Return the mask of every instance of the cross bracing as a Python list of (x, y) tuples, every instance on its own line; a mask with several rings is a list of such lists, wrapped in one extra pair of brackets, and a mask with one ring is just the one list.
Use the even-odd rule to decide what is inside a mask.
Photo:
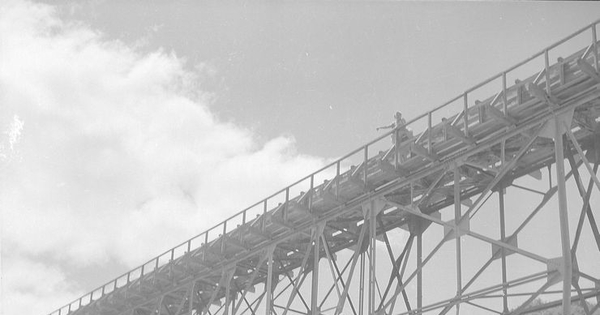
[[(470, 89), (448, 102), (391, 131), (178, 246), (50, 314), (112, 315), (187, 314), (419, 314), (474, 313), (521, 314), (561, 304), (563, 313), (570, 313), (571, 302), (581, 303), (587, 315), (596, 313), (600, 296), (600, 263), (580, 260), (581, 243), (592, 244), (591, 249), (600, 253), (600, 234), (596, 218), (600, 215), (590, 199), (600, 188), (597, 172), (600, 161), (600, 67), (598, 58), (597, 21), (535, 55)], [(522, 245), (524, 232), (539, 216), (554, 216), (560, 227), (552, 231), (560, 241), (560, 256), (549, 256)], [(552, 50), (582, 34), (589, 34), (590, 44), (573, 54), (550, 61)], [(530, 209), (521, 209), (518, 215), (505, 205), (514, 189), (542, 199)], [(433, 288), (425, 285), (433, 261), (449, 254), (453, 257), (443, 269), (449, 280), (439, 280)], [(528, 175), (539, 176), (550, 178), (547, 187), (542, 190), (515, 183)], [(541, 65), (536, 73), (511, 83), (506, 79), (529, 63), (537, 61)], [(566, 201), (567, 184), (575, 188), (582, 204), (576, 207)], [(531, 307), (531, 302), (541, 296), (550, 296), (556, 301)], [(495, 211), (497, 220), (488, 220), (481, 228), (481, 213)], [(482, 91), (493, 91), (483, 100), (473, 99)], [(398, 242), (398, 229), (405, 230), (407, 237)], [(517, 260), (529, 267), (516, 271)], [(543, 210), (553, 206), (559, 210), (554, 212)], [(570, 214), (578, 220), (569, 224)], [(515, 227), (506, 227), (509, 218)], [(488, 251), (480, 251), (482, 244), (488, 247)]]

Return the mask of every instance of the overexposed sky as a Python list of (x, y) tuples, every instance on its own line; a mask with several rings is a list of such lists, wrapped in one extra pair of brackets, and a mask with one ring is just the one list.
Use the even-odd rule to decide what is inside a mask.
[(376, 127), (389, 123), (395, 110), (401, 110), (409, 120), (600, 17), (600, 2), (530, 2), (353, 2), (249, 3), (138, 1), (50, 1), (38, 2), (4, 1), (0, 6), (0, 207), (2, 211), (2, 314), (46, 314), (210, 226), (377, 136)]
[(163, 1), (144, 1), (144, 6), (135, 1), (66, 1), (58, 10), (59, 16), (67, 20), (77, 20), (104, 34), (107, 39), (119, 39), (143, 52), (152, 52), (160, 49), (167, 54), (174, 53), (187, 68), (202, 73), (200, 90), (211, 95), (210, 111), (222, 119), (252, 129), (262, 141), (284, 134), (293, 134), (301, 152), (329, 156), (337, 156), (376, 137), (375, 127), (388, 123), (396, 110), (402, 110), (408, 119), (421, 114), (424, 108), (432, 108), (599, 18), (600, 5), (593, 2), (421, 2), (362, 1), (317, 3), (310, 1), (286, 2), (233, 2), (184, 0), (171, 3)]

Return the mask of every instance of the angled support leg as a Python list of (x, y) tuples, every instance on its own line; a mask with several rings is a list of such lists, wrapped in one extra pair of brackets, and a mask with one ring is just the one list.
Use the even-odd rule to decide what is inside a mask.
[(208, 302), (204, 308), (203, 310), (203, 314), (210, 314), (209, 309), (212, 304), (215, 300), (222, 287), (228, 287), (230, 284), (234, 274), (235, 268), (231, 268), (230, 270), (223, 270), (221, 277), (219, 281), (214, 289)]
[(233, 311), (233, 315), (235, 315), (245, 298), (248, 292), (252, 286), (256, 278), (260, 271), (260, 269), (267, 259), (267, 258), (271, 258), (272, 260), (272, 255), (275, 248), (275, 246), (270, 246), (266, 251), (264, 256), (261, 256), (256, 266), (254, 271), (248, 280), (247, 279), (246, 285), (243, 292), (242, 293), (238, 303), (235, 307)]
[[(293, 289), (291, 293), (285, 308), (282, 315), (286, 315), (296, 295), (299, 291), (299, 288), (306, 277), (302, 277), (306, 268), (310, 254), (311, 250), (313, 250), (314, 245), (312, 244), (307, 247), (298, 275), (293, 283), (294, 291)], [(314, 241), (314, 236), (318, 233), (314, 233), (312, 238)]]
[[(332, 259), (331, 262), (336, 273), (333, 278), (335, 282), (334, 286), (337, 287), (337, 283), (340, 282), (343, 290), (345, 287), (345, 283), (342, 276), (352, 262), (352, 260), (349, 260), (341, 271), (340, 271), (335, 259)], [(348, 302), (349, 302), (353, 315), (357, 315), (357, 313), (353, 303), (349, 296), (346, 296)], [(332, 286), (329, 291), (325, 296), (319, 306), (321, 309), (329, 295), (333, 291), (334, 287)], [(329, 245), (326, 243), (324, 243), (325, 248), (330, 252)], [(338, 302), (342, 297), (342, 292), (340, 292), (338, 298)]]
[[(383, 233), (384, 240), (389, 256), (390, 260), (393, 264), (393, 268), (385, 291), (382, 297), (378, 308), (382, 308), (381, 307), (388, 294), (395, 277), (399, 283), (402, 283), (402, 279), (399, 270), (399, 266), (409, 247), (409, 243), (411, 243), (415, 236), (414, 233), (410, 235), (404, 248), (397, 260), (394, 259), (394, 255), (386, 232)], [(408, 298), (408, 295), (404, 289), (402, 293), (403, 295), (404, 301), (407, 308), (410, 312), (411, 308)], [(378, 218), (379, 224), (383, 226), (382, 220)]]
[(584, 164), (586, 168), (590, 174), (590, 176), (594, 181), (594, 182), (599, 191), (600, 189), (600, 181), (593, 170), (593, 169), (585, 155), (576, 138), (571, 131), (570, 129), (565, 126), (564, 125), (567, 136), (570, 138), (571, 142), (577, 151)]
[[(366, 230), (367, 230), (366, 224), (363, 224), (358, 240), (357, 245), (356, 243), (357, 248), (354, 254), (347, 281), (344, 290), (336, 308), (335, 315), (340, 315), (343, 310), (346, 298), (348, 296), (348, 292), (350, 288), (350, 284), (353, 277), (355, 267), (359, 257), (361, 256), (361, 252), (360, 248), (364, 240)], [(360, 312), (360, 306), (359, 309)]]

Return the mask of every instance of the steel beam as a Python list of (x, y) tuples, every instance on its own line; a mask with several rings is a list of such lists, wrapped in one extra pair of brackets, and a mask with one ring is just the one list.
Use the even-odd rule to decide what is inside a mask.
[[(506, 252), (504, 248), (501, 248), (501, 274), (502, 272), (501, 278), (503, 286), (503, 291), (502, 289), (503, 297), (502, 296), (503, 304), (503, 314), (508, 314), (508, 296), (507, 298), (508, 291), (505, 285), (507, 282), (507, 269)], [(499, 204), (500, 226), (500, 238), (502, 242), (506, 242), (506, 231), (505, 214), (504, 199), (505, 189), (503, 188), (498, 191)]]
[(267, 277), (265, 289), (266, 298), (265, 305), (265, 315), (271, 315), (272, 308), (273, 304), (273, 266), (274, 262), (273, 257), (273, 250), (269, 250), (268, 254), (267, 263)]
[(555, 161), (558, 190), (559, 210), (560, 227), (562, 254), (562, 274), (563, 286), (562, 309), (563, 314), (571, 314), (571, 294), (570, 294), (572, 279), (572, 257), (571, 255), (568, 216), (568, 211), (566, 191), (564, 163), (564, 156), (563, 135), (565, 130), (560, 123), (559, 117), (555, 117), (554, 121), (548, 122), (554, 124), (555, 132), (554, 138), (555, 156)]
[[(461, 236), (459, 226), (462, 218), (461, 207), (461, 198), (460, 179), (459, 166), (457, 165), (454, 170), (454, 222), (456, 226), (454, 230), (455, 240), (456, 271), (456, 296), (459, 297), (462, 291), (462, 274), (461, 241)], [(456, 314), (459, 315), (460, 311), (460, 305), (456, 303)]]

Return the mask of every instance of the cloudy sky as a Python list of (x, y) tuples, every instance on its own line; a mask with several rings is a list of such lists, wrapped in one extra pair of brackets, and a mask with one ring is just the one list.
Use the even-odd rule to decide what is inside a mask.
[(600, 17), (600, 3), (501, 3), (369, 2), (233, 3), (185, 1), (65, 1), (25, 2), (8, 0), (0, 3), (0, 207), (2, 211), (2, 314), (44, 315), (176, 244), (192, 236), (376, 136), (375, 127), (389, 123), (397, 109), (411, 119)]

